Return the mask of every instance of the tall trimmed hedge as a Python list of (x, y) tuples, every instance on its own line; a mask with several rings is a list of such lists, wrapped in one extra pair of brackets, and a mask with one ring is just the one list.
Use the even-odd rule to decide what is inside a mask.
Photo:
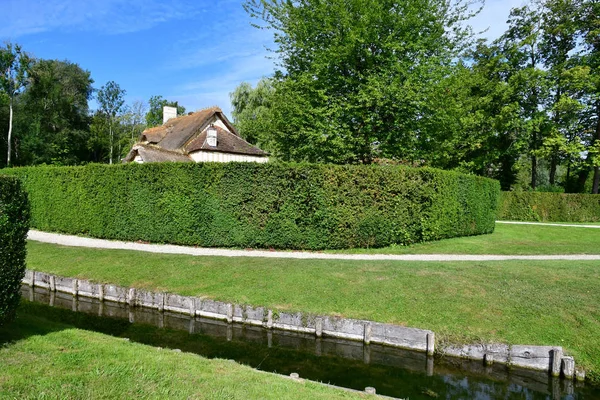
[(395, 243), (404, 244), (450, 237), (493, 232), (499, 185), (497, 181), (451, 172), (432, 169), (415, 169), (392, 166), (352, 166), (233, 163), (204, 163), (198, 164), (160, 163), (162, 164), (92, 165), (81, 167), (31, 167), (6, 170), (21, 177), (29, 193), (32, 207), (32, 226), (38, 229), (122, 240), (138, 240), (203, 246), (276, 248), (281, 249), (325, 249), (386, 246)]
[(14, 177), (0, 176), (0, 325), (11, 320), (18, 305), (20, 297), (20, 286), (25, 272), (26, 240), (29, 224), (29, 205), (26, 193), (22, 189), (20, 182)]
[(550, 222), (600, 222), (600, 195), (584, 194), (573, 194), (542, 192), (502, 192), (500, 199), (498, 211), (498, 219), (503, 220)]

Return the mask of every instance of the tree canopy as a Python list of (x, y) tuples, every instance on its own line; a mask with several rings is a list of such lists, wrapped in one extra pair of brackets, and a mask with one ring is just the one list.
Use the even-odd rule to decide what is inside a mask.
[(506, 32), (494, 42), (475, 41), (467, 20), (478, 12), (469, 2), (442, 0), (377, 1), (371, 0), (247, 0), (244, 4), (246, 11), (257, 20), (256, 27), (273, 31), (278, 67), (269, 81), (269, 91), (264, 93), (244, 82), (231, 95), (235, 122), (246, 137), (260, 143), (276, 157), (285, 160), (343, 163), (393, 162), (461, 170), (499, 179), (504, 190), (518, 188), (597, 192), (600, 184), (600, 29), (600, 4), (595, 0), (534, 0), (511, 11)]
[(432, 112), (427, 94), (436, 91), (439, 81), (450, 74), (454, 60), (469, 41), (471, 31), (462, 24), (468, 18), (467, 3), (459, 2), (414, 0), (410, 1), (341, 0), (284, 2), (252, 0), (245, 3), (246, 11), (263, 21), (263, 27), (273, 29), (280, 69), (275, 75), (277, 80), (274, 104), (275, 121), (279, 122), (275, 139), (276, 150), (283, 158), (342, 163), (349, 162), (371, 163), (375, 157), (402, 155), (416, 161), (420, 153), (418, 136), (427, 128)]
[(168, 101), (159, 95), (157, 96), (152, 96), (149, 100), (149, 109), (145, 117), (146, 121), (146, 125), (149, 127), (159, 126), (163, 124), (163, 107), (166, 106), (176, 107), (178, 116), (184, 115), (186, 111), (185, 107), (178, 105), (178, 101)]

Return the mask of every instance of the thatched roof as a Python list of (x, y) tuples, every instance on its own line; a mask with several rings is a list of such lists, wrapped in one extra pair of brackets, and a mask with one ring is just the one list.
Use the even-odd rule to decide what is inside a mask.
[[(140, 142), (135, 145), (123, 161), (130, 162), (139, 154), (145, 162), (180, 161), (191, 161), (189, 154), (196, 151), (208, 151), (262, 157), (267, 157), (268, 153), (250, 144), (240, 137), (235, 128), (218, 107), (212, 107), (183, 116), (171, 119), (161, 126), (147, 129), (141, 134)], [(212, 124), (217, 131), (217, 146), (208, 146), (206, 129)], [(226, 128), (216, 125), (217, 121), (221, 121)]]
[(263, 156), (269, 155), (268, 153), (250, 144), (240, 137), (232, 133), (217, 126), (215, 126), (217, 133), (217, 147), (209, 146), (207, 142), (207, 135), (206, 131), (203, 132), (187, 144), (184, 148), (185, 152), (189, 153), (200, 150), (213, 151), (248, 155)]
[(123, 160), (123, 162), (131, 162), (135, 160), (136, 156), (140, 155), (145, 163), (160, 162), (192, 162), (191, 158), (187, 155), (180, 153), (166, 150), (149, 145), (138, 144), (133, 146), (132, 150), (128, 154)]

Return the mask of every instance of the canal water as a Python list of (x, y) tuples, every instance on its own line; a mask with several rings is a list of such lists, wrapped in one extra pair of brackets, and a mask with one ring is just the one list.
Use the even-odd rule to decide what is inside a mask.
[(286, 375), (297, 373), (303, 378), (358, 390), (374, 386), (379, 394), (406, 399), (474, 399), (583, 400), (600, 399), (600, 389), (586, 384), (552, 378), (546, 373), (507, 368), (501, 365), (486, 367), (479, 361), (465, 361), (452, 358), (429, 358), (423, 353), (403, 350), (385, 346), (328, 338), (316, 338), (312, 335), (280, 331), (183, 315), (129, 306), (125, 304), (73, 296), (68, 294), (23, 286), (21, 292), (24, 299), (30, 303), (21, 311), (54, 321), (123, 338), (153, 346), (180, 350), (198, 354), (204, 357), (228, 359), (265, 371)]

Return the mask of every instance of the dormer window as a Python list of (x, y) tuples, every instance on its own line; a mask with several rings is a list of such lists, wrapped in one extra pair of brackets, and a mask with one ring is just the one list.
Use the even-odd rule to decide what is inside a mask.
[(215, 124), (211, 124), (207, 130), (207, 141), (208, 145), (212, 147), (216, 147), (217, 145), (217, 131), (214, 125)]

